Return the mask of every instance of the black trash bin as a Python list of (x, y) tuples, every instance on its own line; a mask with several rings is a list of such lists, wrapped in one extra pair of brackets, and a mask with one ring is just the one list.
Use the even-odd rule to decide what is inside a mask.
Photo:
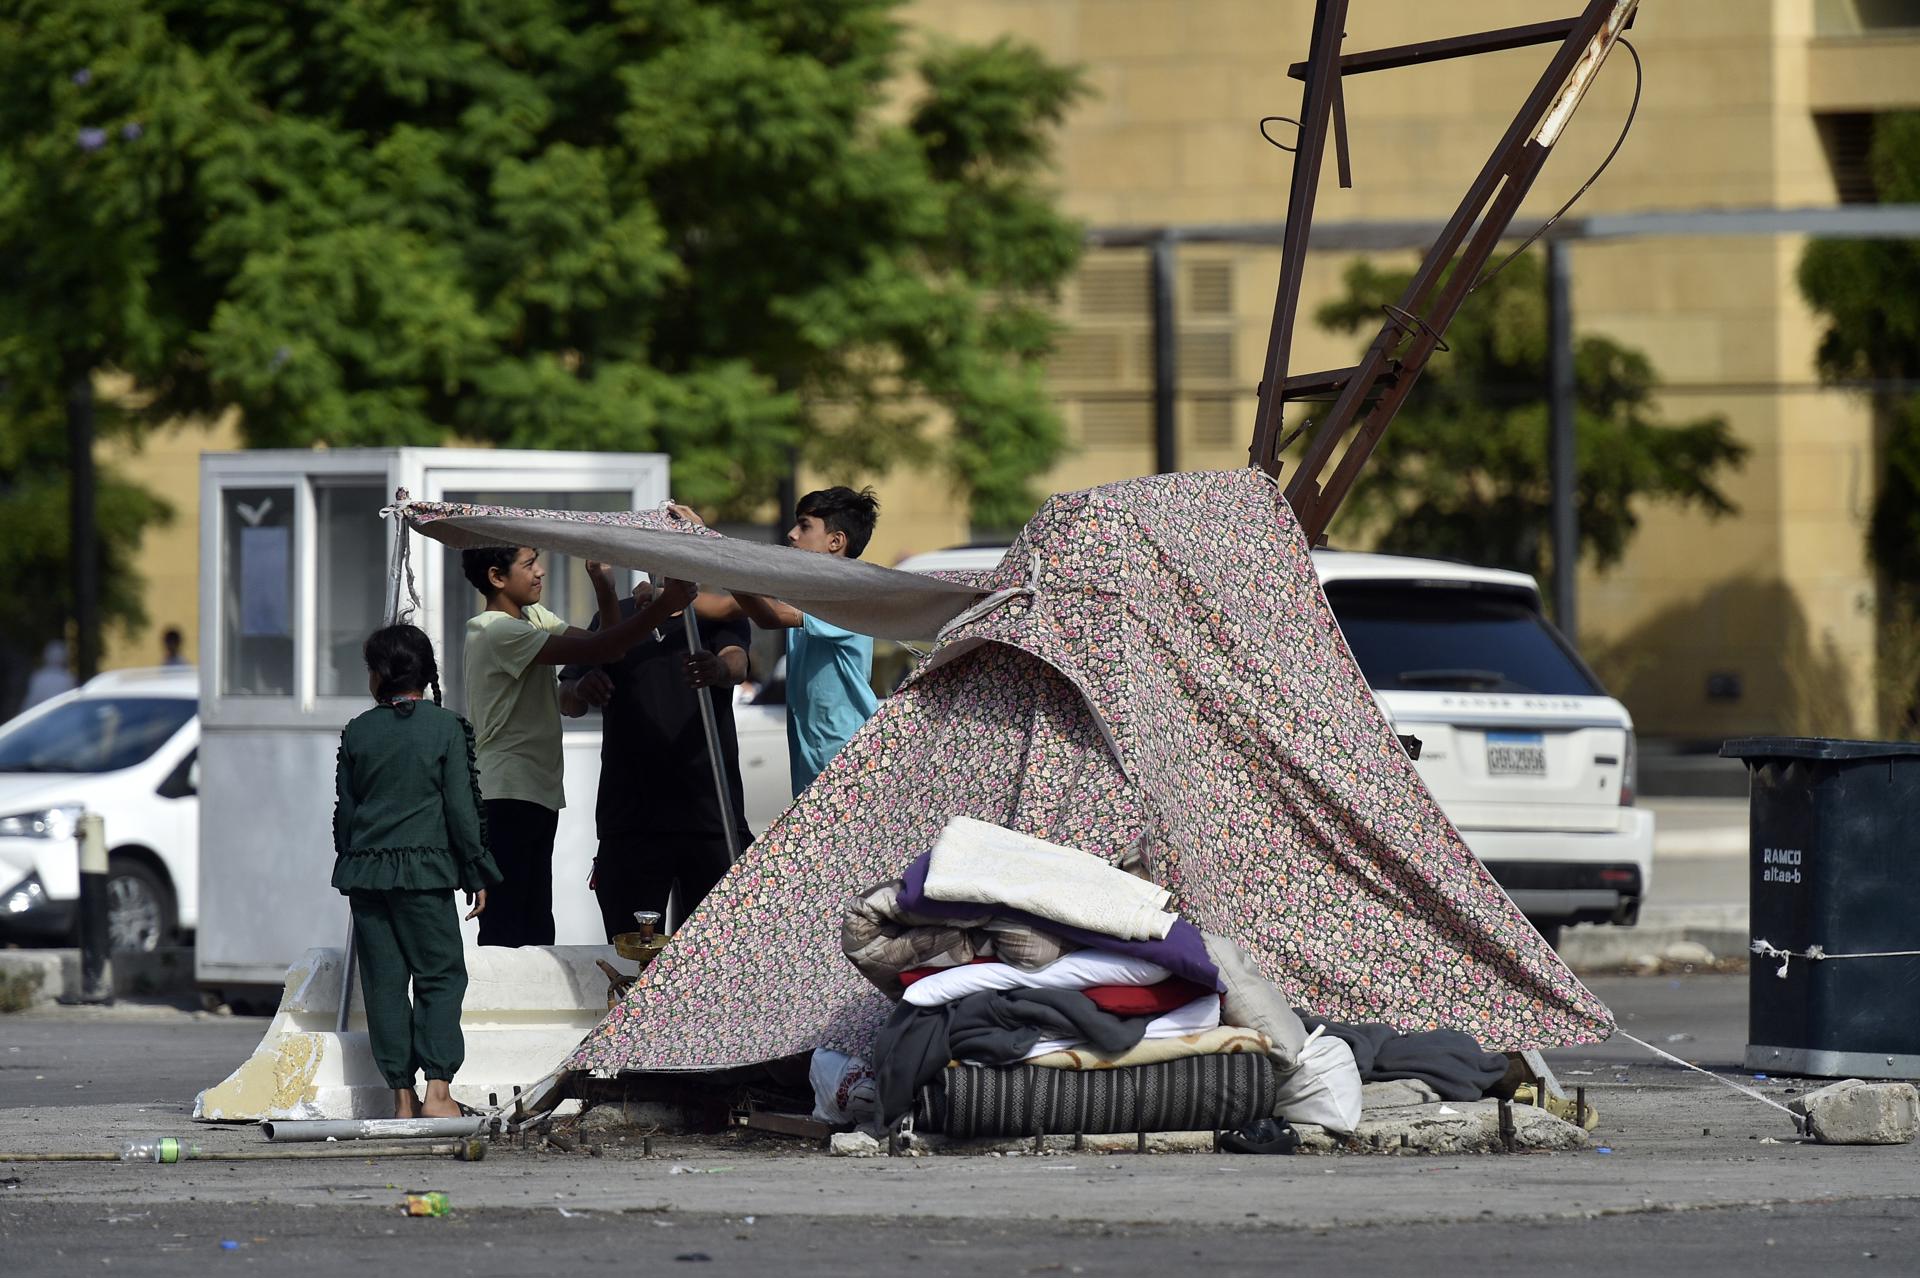
[[(1787, 958), (1756, 952), (1751, 961), (1747, 1067), (1757, 1071), (1825, 1077), (1920, 1078), (1920, 953), (1920, 880), (1920, 744), (1811, 738), (1753, 737), (1725, 741), (1720, 754), (1747, 762), (1750, 780), (1750, 910), (1752, 939), (1793, 954)], [(1879, 955), (1883, 957), (1803, 958), (1814, 949), (1828, 955)]]

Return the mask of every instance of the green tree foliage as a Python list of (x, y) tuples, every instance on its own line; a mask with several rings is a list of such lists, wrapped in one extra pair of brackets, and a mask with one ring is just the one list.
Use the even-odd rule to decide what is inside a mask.
[[(1544, 272), (1533, 257), (1522, 257), (1477, 290), (1445, 334), (1452, 351), (1435, 356), (1353, 489), (1351, 512), (1382, 550), (1461, 559), (1543, 575), (1550, 567), (1550, 489), (1547, 387), (1548, 333)], [(1674, 502), (1718, 517), (1735, 509), (1718, 485), (1718, 473), (1741, 462), (1747, 451), (1718, 416), (1673, 425), (1659, 421), (1652, 405), (1655, 371), (1646, 356), (1600, 336), (1576, 338), (1577, 502), (1581, 551), (1602, 569), (1617, 563), (1638, 526), (1637, 506), (1647, 501)], [(1382, 270), (1361, 259), (1347, 268), (1345, 295), (1320, 307), (1319, 322), (1338, 332), (1370, 331), (1383, 319), (1382, 304), (1397, 302), (1412, 272)]]
[[(9, 430), (0, 464), (0, 570), (20, 585), (21, 603), (12, 609), (1, 640), (16, 670), (34, 662), (47, 640), (65, 637), (66, 620), (73, 615), (68, 489), (63, 436), (35, 431), (29, 439)], [(150, 527), (170, 521), (174, 512), (145, 489), (113, 471), (102, 471), (97, 479), (96, 506), (100, 528), (98, 547), (102, 617), (134, 632), (147, 624), (141, 583), (132, 566), (143, 535)], [(0, 706), (12, 704), (8, 690), (0, 686)]]
[[(0, 4), (0, 570), (24, 600), (0, 635), (15, 667), (34, 660), (45, 640), (61, 636), (72, 612), (65, 415), (68, 390), (108, 362), (139, 370), (146, 391), (138, 406), (157, 413), (198, 401), (179, 394), (178, 367), (188, 365), (187, 387), (200, 384), (190, 340), (196, 275), (167, 219), (183, 198), (183, 169), (176, 150), (205, 116), (208, 97), (198, 63), (175, 45), (159, 15), (137, 5), (77, 1)], [(140, 586), (130, 567), (145, 529), (171, 516), (165, 506), (125, 476), (102, 472), (96, 496), (102, 617), (131, 629), (144, 624)], [(128, 433), (140, 416), (108, 405), (99, 413), (102, 434)]]
[[(1798, 272), (1803, 295), (1828, 321), (1817, 354), (1822, 376), (1835, 381), (1869, 380), (1883, 384), (1873, 392), (1882, 427), (1882, 469), (1869, 531), (1869, 550), (1875, 563), (1903, 592), (1920, 595), (1920, 394), (1886, 387), (1920, 382), (1920, 240), (1815, 241), (1806, 248)], [(1883, 203), (1920, 204), (1920, 112), (1887, 115), (1876, 122), (1869, 161), (1876, 192)]]
[[(41, 363), (87, 339), (101, 360), (133, 372), (158, 412), (193, 402), (239, 404), (248, 443), (267, 446), (428, 444), (455, 437), (514, 446), (671, 452), (678, 498), (738, 515), (769, 498), (794, 453), (836, 472), (930, 459), (947, 467), (979, 520), (1021, 520), (1032, 508), (1030, 482), (1064, 447), (1038, 368), (1053, 334), (1049, 294), (1075, 263), (1080, 236), (1042, 191), (1050, 130), (1083, 92), (1079, 75), (1016, 43), (914, 47), (901, 24), (902, 0), (491, 0), (431, 6), (400, 0), (11, 0), (2, 7), (1, 177), (30, 166), (45, 194), (0, 204), (0, 244), (23, 247), (42, 294), (67, 299), (72, 332), (36, 334), (27, 302), (6, 312), (4, 336)], [(16, 377), (44, 384), (50, 374), (23, 354)], [(948, 410), (951, 432), (928, 430), (929, 406)]]

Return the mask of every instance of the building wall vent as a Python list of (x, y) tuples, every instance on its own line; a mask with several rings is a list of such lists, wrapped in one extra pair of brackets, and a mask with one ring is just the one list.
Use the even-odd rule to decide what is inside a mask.
[(1186, 306), (1188, 313), (1197, 316), (1231, 316), (1233, 312), (1233, 273), (1231, 263), (1222, 261), (1212, 262), (1201, 261), (1191, 264), (1186, 273)]
[(1114, 316), (1145, 320), (1150, 314), (1150, 289), (1147, 265), (1143, 259), (1134, 256), (1132, 260), (1094, 264), (1083, 267), (1078, 276), (1076, 288), (1078, 313), (1083, 316)]
[(1081, 441), (1090, 448), (1141, 448), (1150, 442), (1152, 426), (1151, 405), (1146, 399), (1107, 399), (1083, 401), (1080, 405)]
[(1116, 331), (1081, 331), (1064, 332), (1057, 340), (1048, 370), (1051, 377), (1059, 381), (1093, 382), (1110, 387), (1122, 378), (1122, 335)]
[[(1203, 447), (1228, 447), (1236, 443), (1236, 402), (1232, 397), (1222, 396), (1193, 397), (1189, 403), (1190, 436), (1194, 444)], [(1251, 426), (1249, 421), (1247, 429), (1250, 435)]]

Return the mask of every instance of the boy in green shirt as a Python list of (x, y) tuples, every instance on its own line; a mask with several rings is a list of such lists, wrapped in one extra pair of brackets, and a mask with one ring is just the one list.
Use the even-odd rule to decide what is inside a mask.
[[(555, 941), (552, 908), (552, 854), (559, 809), (564, 805), (561, 719), (554, 667), (575, 663), (600, 664), (616, 660), (692, 600), (696, 589), (689, 583), (670, 580), (648, 605), (624, 621), (593, 632), (576, 628), (540, 605), (546, 571), (532, 547), (489, 547), (462, 551), (463, 574), (486, 599), (486, 609), (467, 622), (463, 673), (491, 847), (503, 878), (480, 918), (480, 945), (550, 945)], [(586, 567), (604, 618), (618, 617), (618, 601), (606, 565), (589, 563)]]

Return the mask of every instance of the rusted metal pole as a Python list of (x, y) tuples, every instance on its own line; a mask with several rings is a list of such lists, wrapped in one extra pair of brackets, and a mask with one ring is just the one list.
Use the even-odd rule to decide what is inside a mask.
[(1547, 156), (1546, 151), (1529, 143), (1522, 151), (1517, 170), (1509, 173), (1475, 232), (1460, 253), (1438, 296), (1425, 303), (1426, 315), (1407, 306), (1398, 317), (1390, 314), (1387, 329), (1395, 332), (1386, 350), (1389, 354), (1403, 332), (1411, 332), (1411, 342), (1399, 358), (1402, 368), (1387, 382), (1379, 400), (1372, 406), (1320, 495), (1314, 518), (1314, 534), (1321, 532), (1350, 491), (1366, 461), (1403, 403), (1433, 353), (1442, 347), (1442, 336), (1492, 254)]
[[(1419, 42), (1342, 55), (1338, 65), (1343, 76), (1431, 63), (1444, 60), (1563, 41), (1580, 20), (1577, 16), (1453, 37)], [(1291, 78), (1303, 80), (1308, 63), (1298, 62), (1289, 66), (1287, 74)], [(1625, 25), (1631, 27), (1631, 17)]]
[[(1321, 419), (1286, 492), (1310, 541), (1317, 542), (1434, 351), (1541, 169), (1565, 125), (1636, 8), (1639, 0), (1590, 0), (1427, 256), (1361, 361), (1349, 373), (1332, 408)], [(1379, 394), (1323, 491), (1318, 480), (1361, 411), (1368, 395)]]
[(1280, 276), (1270, 334), (1259, 390), (1254, 436), (1250, 450), (1250, 463), (1278, 475), (1277, 443), (1281, 435), (1290, 349), (1304, 268), (1304, 260), (1338, 74), (1337, 64), (1348, 6), (1346, 0), (1318, 0), (1303, 93), (1298, 140), (1291, 180)]

